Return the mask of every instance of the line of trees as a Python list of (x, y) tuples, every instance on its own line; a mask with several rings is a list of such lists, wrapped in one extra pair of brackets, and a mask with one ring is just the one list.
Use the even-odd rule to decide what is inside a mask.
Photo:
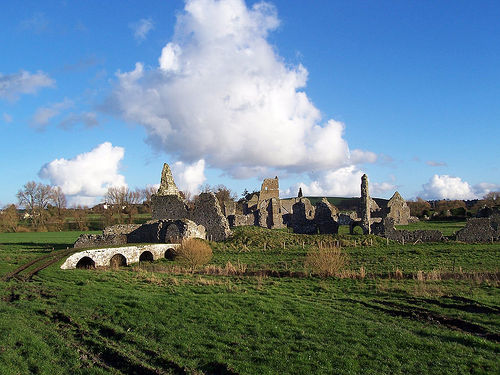
[[(134, 216), (140, 213), (150, 213), (151, 197), (156, 191), (155, 187), (148, 186), (142, 189), (131, 190), (125, 187), (109, 187), (104, 198), (106, 209), (100, 204), (101, 210), (97, 209), (93, 210), (81, 205), (69, 208), (66, 197), (61, 188), (29, 180), (17, 193), (18, 206), (11, 204), (0, 210), (0, 231), (14, 232), (20, 230), (26, 231), (33, 230), (37, 231), (70, 229), (87, 230), (91, 221), (102, 221), (101, 227), (126, 222), (131, 223), (135, 220)], [(23, 208), (21, 212), (17, 207)], [(94, 222), (93, 228), (97, 229)]]
[(481, 199), (474, 201), (467, 201), (459, 200), (447, 200), (427, 201), (419, 197), (411, 201), (407, 201), (412, 216), (416, 216), (422, 218), (426, 216), (430, 218), (430, 217), (434, 216), (439, 218), (443, 218), (451, 216), (456, 217), (465, 217), (477, 215), (478, 211), (486, 207), (491, 209), (495, 208), (500, 209), (500, 192), (490, 192)]

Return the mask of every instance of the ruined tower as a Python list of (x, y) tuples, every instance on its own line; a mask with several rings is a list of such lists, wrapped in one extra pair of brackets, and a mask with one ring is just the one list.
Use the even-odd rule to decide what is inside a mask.
[(361, 179), (361, 200), (360, 204), (361, 214), (361, 223), (363, 227), (365, 234), (370, 234), (371, 208), (371, 199), (369, 195), (368, 176), (364, 174)]
[(274, 178), (270, 178), (264, 179), (259, 196), (259, 200), (258, 204), (260, 205), (262, 202), (273, 198), (279, 200), (279, 180), (277, 176)]
[(157, 195), (162, 196), (171, 195), (180, 196), (179, 191), (174, 181), (169, 165), (166, 163), (164, 163), (161, 176), (161, 181), (160, 186), (158, 190)]

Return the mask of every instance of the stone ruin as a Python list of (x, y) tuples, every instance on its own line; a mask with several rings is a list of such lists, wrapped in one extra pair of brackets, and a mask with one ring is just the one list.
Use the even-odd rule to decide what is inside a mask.
[(214, 193), (202, 193), (197, 197), (193, 209), (189, 209), (181, 196), (172, 176), (169, 166), (165, 163), (163, 167), (160, 186), (157, 193), (152, 196), (152, 220), (140, 225), (118, 225), (105, 228), (102, 234), (96, 235), (82, 234), (73, 245), (77, 248), (119, 245), (130, 243), (179, 243), (185, 238), (200, 238), (218, 241), (226, 239), (231, 233), (227, 219), (223, 214)]
[(381, 221), (373, 223), (371, 227), (372, 233), (398, 242), (403, 244), (407, 243), (428, 242), (439, 242), (443, 241), (443, 235), (441, 231), (437, 230), (417, 230), (413, 231), (405, 230), (399, 230), (395, 228), (395, 220), (391, 217), (386, 217)]
[(105, 246), (113, 246), (122, 245), (130, 243), (179, 243), (185, 238), (205, 238), (206, 234), (205, 227), (187, 219), (180, 220), (151, 220), (142, 225), (138, 224), (127, 224), (117, 225), (105, 228), (102, 234), (95, 235), (93, 234), (82, 234), (77, 240), (74, 245), (75, 248), (85, 248)]
[(366, 174), (362, 176), (361, 191), (361, 197), (360, 202), (356, 211), (358, 218), (355, 217), (349, 222), (351, 235), (354, 231), (354, 227), (358, 226), (362, 228), (364, 234), (368, 234), (372, 233), (372, 225), (380, 223), (386, 218), (392, 218), (394, 222), (394, 225), (407, 225), (411, 222), (418, 221), (418, 218), (412, 217), (410, 215), (410, 209), (397, 190), (394, 194), (388, 201), (379, 199), (378, 203), (369, 195), (368, 180)]
[(470, 243), (482, 243), (500, 241), (500, 215), (496, 214), (489, 217), (473, 218), (467, 220), (465, 227), (458, 231), (455, 235), (455, 240)]
[[(254, 225), (274, 229), (290, 227), (295, 233), (310, 234), (338, 234), (339, 225), (349, 225), (352, 234), (356, 226), (360, 226), (365, 234), (371, 233), (374, 226), (377, 233), (392, 233), (393, 225), (408, 224), (410, 217), (409, 207), (397, 191), (389, 201), (379, 200), (379, 204), (369, 196), (368, 178), (364, 174), (361, 180), (361, 197), (355, 210), (342, 213), (325, 198), (313, 205), (310, 200), (304, 197), (300, 187), (297, 198), (279, 199), (279, 177), (264, 179), (260, 192), (253, 195), (242, 204), (231, 201), (224, 202), (221, 208), (214, 193), (201, 193), (190, 208), (183, 199), (174, 181), (169, 165), (165, 163), (162, 170), (160, 188), (152, 197), (152, 220), (142, 225), (122, 225), (106, 228), (101, 235), (83, 235), (75, 242), (75, 247), (92, 247), (104, 245), (120, 245), (128, 243), (154, 242), (161, 243), (180, 241), (184, 238), (195, 237), (218, 241), (224, 240), (231, 235), (230, 226)], [(392, 219), (391, 226), (384, 225), (384, 218)]]
[(369, 196), (368, 176), (363, 175), (361, 182), (361, 196), (352, 210), (347, 212), (341, 212), (325, 198), (313, 206), (308, 198), (304, 198), (301, 187), (296, 198), (286, 199), (279, 199), (279, 177), (265, 179), (262, 184), (260, 192), (254, 194), (239, 207), (233, 202), (224, 203), (224, 213), (232, 227), (236, 226), (253, 225), (272, 229), (289, 227), (293, 229), (294, 233), (311, 234), (319, 233), (324, 234), (336, 234), (340, 225), (349, 225), (351, 233), (354, 233), (354, 229), (357, 225), (362, 228), (364, 234), (372, 233), (372, 226), (387, 217), (394, 218), (394, 225), (406, 225), (411, 221), (419, 220), (410, 216), (410, 209), (397, 191), (390, 200), (374, 199)]
[(224, 240), (230, 236), (231, 232), (227, 218), (223, 213), (218, 201), (213, 193), (202, 193), (196, 198), (193, 208), (188, 208), (187, 204), (182, 199), (176, 186), (168, 164), (165, 163), (162, 172), (161, 183), (157, 193), (152, 196), (152, 220), (190, 220), (198, 225), (202, 225), (206, 231), (206, 238), (210, 240), (219, 241)]

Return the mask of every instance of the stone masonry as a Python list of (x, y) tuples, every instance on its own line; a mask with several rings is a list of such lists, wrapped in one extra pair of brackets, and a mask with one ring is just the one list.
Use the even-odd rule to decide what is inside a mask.
[(396, 230), (394, 223), (394, 219), (390, 217), (386, 217), (381, 222), (372, 224), (372, 230), (373, 234), (379, 235), (398, 242), (403, 243), (428, 242), (441, 242), (443, 238), (442, 232), (435, 230), (418, 230), (414, 231), (402, 230)]
[[(157, 194), (152, 196), (152, 218), (155, 220), (180, 220), (189, 219), (198, 225), (202, 225), (205, 229), (207, 239), (218, 241), (228, 238), (231, 234), (228, 221), (221, 208), (217, 199), (213, 193), (201, 193), (195, 201), (194, 208), (189, 209), (182, 199), (176, 186), (168, 164), (165, 163), (162, 171), (161, 184)], [(228, 213), (234, 209), (227, 207)]]
[(60, 269), (71, 269), (78, 268), (81, 261), (87, 260), (87, 265), (92, 265), (92, 268), (97, 267), (106, 267), (111, 265), (111, 259), (116, 256), (124, 256), (125, 264), (127, 265), (141, 261), (141, 256), (145, 255), (149, 255), (151, 260), (155, 260), (167, 257), (167, 251), (174, 251), (180, 244), (150, 244), (148, 245), (129, 246), (116, 248), (107, 248), (82, 251), (74, 254), (67, 258), (65, 262), (61, 265)]
[(94, 235), (82, 234), (74, 244), (74, 248), (88, 248), (93, 247), (122, 245), (130, 243), (177, 243), (186, 238), (205, 238), (206, 234), (205, 229), (202, 225), (198, 225), (192, 221), (187, 219), (180, 220), (152, 220), (140, 225), (116, 225), (104, 229), (103, 234)]
[(487, 218), (472, 218), (467, 220), (466, 226), (457, 232), (455, 236), (456, 240), (469, 243), (486, 243), (500, 240), (500, 215), (494, 215)]
[(195, 201), (194, 209), (189, 212), (190, 219), (196, 223), (203, 225), (206, 229), (207, 239), (215, 241), (223, 241), (231, 235), (231, 231), (229, 227), (229, 224), (226, 218), (223, 214), (218, 201), (214, 193), (210, 192), (211, 193), (201, 193)]
[(410, 209), (407, 205), (406, 202), (397, 191), (396, 191), (387, 204), (388, 213), (385, 215), (394, 219), (396, 225), (408, 225), (410, 218)]
[(321, 202), (316, 203), (314, 220), (320, 234), (334, 234), (338, 233), (339, 225), (337, 221), (338, 210), (334, 206), (330, 204), (326, 198), (323, 198)]
[(158, 190), (157, 195), (162, 196), (170, 196), (174, 195), (180, 197), (180, 193), (174, 181), (169, 165), (166, 163), (164, 163), (161, 176), (161, 181), (160, 186)]
[(279, 200), (279, 181), (277, 175), (275, 178), (271, 178), (265, 179), (264, 180), (261, 187), (261, 191), (260, 191), (258, 204), (262, 203), (263, 201), (268, 200), (273, 198), (277, 200)]

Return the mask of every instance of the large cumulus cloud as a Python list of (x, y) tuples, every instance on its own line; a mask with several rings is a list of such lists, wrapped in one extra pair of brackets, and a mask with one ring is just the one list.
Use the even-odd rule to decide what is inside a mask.
[(376, 154), (359, 150), (351, 151), (343, 136), (345, 125), (332, 119), (323, 120), (320, 113), (303, 90), (306, 84), (308, 72), (302, 65), (292, 66), (286, 63), (267, 40), (268, 34), (278, 27), (279, 21), (274, 6), (259, 2), (248, 9), (243, 0), (188, 0), (183, 11), (178, 17), (173, 39), (163, 47), (156, 67), (147, 68), (139, 62), (132, 71), (117, 73), (116, 85), (106, 104), (106, 108), (127, 121), (143, 125), (147, 132), (147, 141), (154, 147), (187, 163), (196, 163), (202, 159), (207, 166), (221, 169), (232, 177), (241, 178), (260, 176), (268, 169), (289, 172), (332, 171), (352, 167), (355, 163), (374, 162)]
[(500, 185), (484, 182), (474, 185), (472, 185), (456, 176), (440, 175), (434, 174), (427, 183), (422, 185), (423, 189), (419, 194), (422, 197), (428, 199), (457, 199), (461, 200), (476, 199), (480, 199), (490, 192), (500, 190)]
[(102, 197), (110, 186), (126, 186), (125, 177), (118, 172), (120, 161), (123, 159), (125, 150), (121, 147), (113, 146), (110, 142), (105, 142), (88, 152), (82, 153), (71, 159), (56, 159), (44, 165), (39, 172), (39, 177), (50, 180), (51, 184), (62, 188), (63, 193), (69, 197), (69, 204), (75, 204), (91, 205), (97, 202), (98, 198)]

